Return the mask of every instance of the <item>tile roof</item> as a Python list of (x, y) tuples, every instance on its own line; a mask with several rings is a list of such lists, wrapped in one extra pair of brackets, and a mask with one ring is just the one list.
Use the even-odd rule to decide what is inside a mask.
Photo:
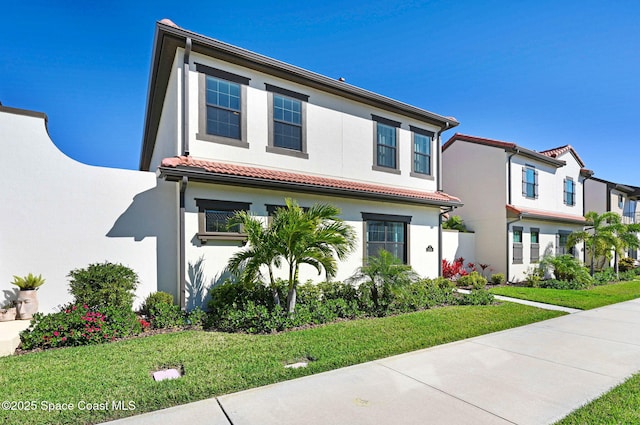
[(551, 221), (555, 221), (570, 222), (580, 224), (586, 224), (587, 222), (583, 216), (547, 211), (518, 207), (507, 204), (506, 207), (507, 212), (524, 216), (524, 218), (530, 218)]
[(556, 158), (561, 155), (567, 152), (571, 152), (579, 163), (581, 167), (585, 167), (585, 164), (571, 145), (568, 144), (566, 145), (555, 148), (539, 152), (543, 155), (548, 156), (552, 158)]
[(452, 205), (461, 204), (459, 198), (440, 192), (432, 192), (409, 189), (331, 178), (307, 174), (302, 174), (248, 166), (217, 162), (194, 158), (190, 156), (177, 156), (163, 159), (160, 168), (162, 173), (163, 169), (180, 169), (186, 171), (192, 170), (200, 173), (204, 172), (203, 178), (215, 179), (216, 176), (224, 176), (259, 182), (286, 183), (292, 188), (296, 186), (311, 189), (332, 189), (336, 194), (369, 195), (376, 195), (384, 197), (399, 198), (409, 201), (413, 200), (418, 202), (439, 205)]

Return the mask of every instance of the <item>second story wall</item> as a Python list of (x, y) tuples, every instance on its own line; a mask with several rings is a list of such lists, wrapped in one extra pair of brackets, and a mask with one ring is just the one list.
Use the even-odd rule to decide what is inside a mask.
[[(189, 75), (189, 152), (192, 156), (217, 161), (244, 164), (381, 184), (430, 191), (437, 190), (436, 163), (438, 144), (435, 139), (439, 127), (279, 78), (199, 54), (192, 54)], [(207, 135), (207, 115), (211, 121), (227, 119), (228, 114), (237, 117), (240, 136), (222, 137)], [(228, 90), (225, 83), (229, 81), (234, 84), (235, 98), (220, 111), (205, 104), (208, 84), (210, 96), (216, 96), (215, 89)], [(275, 127), (280, 124), (279, 131), (296, 132), (301, 127), (302, 140), (284, 137), (284, 143), (291, 143), (291, 148), (282, 148), (274, 142)], [(179, 73), (182, 60), (181, 56), (174, 63), (173, 73)], [(276, 99), (285, 103), (276, 105)], [(226, 96), (221, 103), (229, 102)], [(225, 87), (215, 86), (221, 82)]]

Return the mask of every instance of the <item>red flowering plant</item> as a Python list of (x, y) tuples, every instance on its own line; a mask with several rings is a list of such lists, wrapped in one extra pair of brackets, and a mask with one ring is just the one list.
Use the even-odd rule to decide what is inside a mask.
[(119, 338), (138, 334), (141, 330), (141, 325), (133, 312), (129, 309), (110, 307), (91, 307), (85, 304), (71, 304), (63, 307), (59, 312), (46, 315), (39, 313), (34, 315), (30, 328), (21, 333), (22, 348), (27, 350), (37, 348), (51, 348), (67, 346), (77, 346), (107, 342)]
[(445, 278), (450, 280), (455, 281), (460, 277), (468, 274), (468, 272), (465, 268), (464, 263), (464, 257), (460, 257), (451, 262), (445, 259), (442, 260), (442, 274)]

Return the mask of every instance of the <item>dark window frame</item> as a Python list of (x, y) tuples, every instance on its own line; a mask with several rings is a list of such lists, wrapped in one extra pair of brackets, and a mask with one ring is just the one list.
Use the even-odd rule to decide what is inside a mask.
[(195, 198), (196, 207), (198, 208), (198, 231), (197, 236), (203, 244), (210, 240), (235, 240), (246, 241), (247, 236), (240, 227), (237, 231), (207, 231), (207, 211), (214, 211), (234, 213), (237, 211), (249, 211), (251, 203), (243, 202), (218, 200)]
[[(523, 197), (530, 199), (536, 199), (539, 197), (538, 188), (538, 171), (533, 165), (525, 164), (522, 169), (522, 191)], [(527, 177), (529, 169), (533, 171), (533, 182), (528, 181)], [(532, 189), (533, 195), (530, 195), (530, 188)]]
[[(570, 177), (566, 177), (563, 184), (563, 196), (564, 204), (570, 206), (576, 206), (576, 184), (574, 180)], [(569, 182), (571, 182), (571, 191), (568, 191), (567, 188)]]
[[(235, 74), (219, 69), (213, 68), (196, 62), (196, 70), (198, 73), (198, 131), (195, 138), (198, 140), (245, 148), (249, 148), (249, 144), (247, 141), (247, 87), (249, 84), (250, 78)], [(239, 85), (240, 91), (240, 110), (238, 111), (239, 117), (239, 138), (228, 137), (219, 135), (211, 134), (207, 133), (208, 106), (207, 101), (207, 77), (209, 77)]]
[[(530, 263), (538, 263), (540, 260), (539, 250), (540, 246), (540, 228), (530, 228)], [(537, 242), (534, 242), (533, 236), (535, 233)]]
[[(404, 240), (402, 243), (402, 254), (404, 258), (399, 259), (405, 264), (410, 264), (410, 224), (413, 216), (409, 216), (386, 214), (368, 213), (362, 212), (363, 228), (363, 258), (365, 262), (368, 257), (373, 245), (385, 245), (375, 250), (384, 249), (389, 245), (387, 244), (399, 245), (399, 242), (387, 241), (387, 234), (386, 223), (399, 223), (403, 225)], [(385, 240), (372, 242), (369, 241), (369, 222), (380, 222), (385, 223)], [(394, 252), (394, 250), (386, 249), (390, 252)]]
[[(310, 96), (265, 83), (265, 87), (268, 95), (268, 144), (266, 148), (266, 152), (281, 154), (303, 159), (308, 159), (309, 157), (307, 150), (307, 103)], [(275, 119), (275, 96), (287, 98), (300, 103), (300, 110), (301, 121), (300, 125)], [(285, 125), (300, 127), (300, 139), (301, 149), (300, 150), (277, 146), (275, 143), (275, 122)]]
[[(512, 229), (513, 253), (512, 254), (513, 260), (513, 264), (523, 264), (523, 227), (514, 226)], [(516, 235), (517, 231), (519, 235), (519, 242), (516, 241)]]
[[(433, 180), (434, 178), (433, 174), (432, 153), (434, 144), (433, 140), (436, 133), (416, 127), (409, 125), (412, 136), (412, 158), (411, 162), (412, 166), (410, 176), (415, 177)], [(415, 148), (416, 140), (416, 135), (423, 136), (428, 138), (428, 153), (416, 152)], [(427, 162), (428, 172), (425, 173), (418, 171), (416, 165), (417, 161), (417, 157), (425, 157)]]
[[(399, 167), (399, 130), (401, 123), (393, 120), (375, 115), (372, 115), (373, 129), (373, 161), (372, 170), (387, 172), (395, 174), (401, 174)], [(379, 143), (379, 131), (381, 125), (390, 128), (394, 130), (394, 146)], [(380, 163), (378, 153), (381, 147), (388, 149), (393, 149), (394, 166), (393, 167), (382, 165)]]

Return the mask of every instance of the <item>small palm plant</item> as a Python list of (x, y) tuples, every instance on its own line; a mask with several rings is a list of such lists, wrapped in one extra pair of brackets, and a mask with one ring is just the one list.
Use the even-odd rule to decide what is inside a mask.
[(45, 279), (40, 275), (36, 276), (31, 273), (24, 277), (14, 276), (14, 280), (11, 283), (16, 286), (18, 286), (22, 290), (36, 290), (45, 283)]

